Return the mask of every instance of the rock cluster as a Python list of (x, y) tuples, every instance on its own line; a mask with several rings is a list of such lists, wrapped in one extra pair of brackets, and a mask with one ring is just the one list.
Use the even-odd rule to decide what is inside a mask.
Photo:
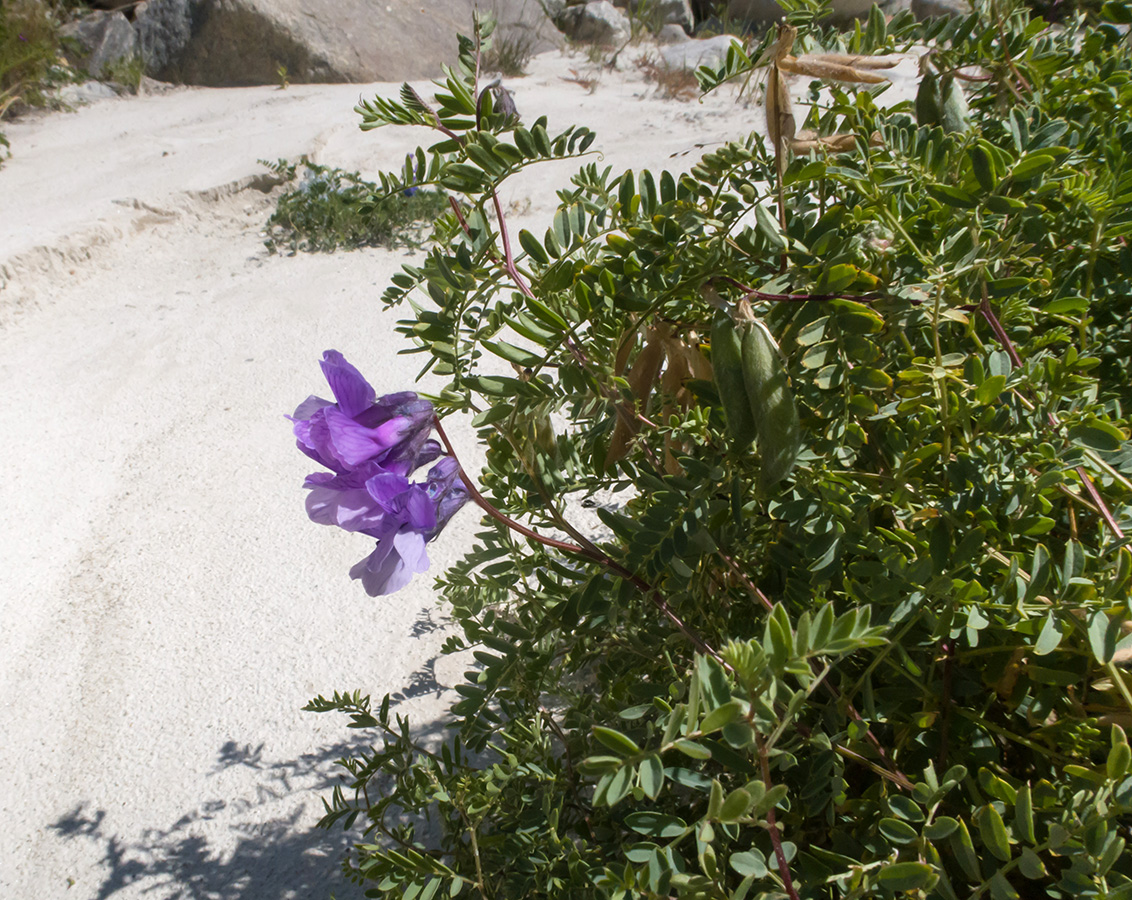
[[(124, 62), (157, 79), (202, 85), (229, 86), (290, 82), (360, 82), (408, 80), (438, 76), (442, 64), (453, 62), (456, 50), (453, 32), (470, 33), (473, 9), (489, 7), (500, 23), (497, 35), (523, 54), (559, 46), (562, 40), (618, 47), (634, 36), (653, 34), (660, 44), (677, 46), (698, 34), (723, 32), (722, 23), (712, 17), (722, 7), (711, 0), (139, 0), (95, 0), (101, 8), (66, 27), (77, 65), (102, 78)], [(777, 0), (727, 0), (726, 18), (754, 30), (782, 16)], [(881, 0), (887, 14), (909, 6), (919, 17), (962, 13), (970, 0)], [(665, 57), (690, 67), (720, 52), (715, 45), (666, 51)], [(867, 14), (873, 0), (833, 0), (834, 18), (844, 21)]]
[(536, 53), (559, 45), (562, 39), (538, 0), (255, 0), (100, 0), (100, 5), (111, 9), (96, 11), (68, 26), (67, 35), (77, 49), (75, 63), (97, 77), (116, 61), (140, 59), (146, 74), (162, 80), (213, 86), (234, 86), (277, 83), (285, 76), (290, 82), (372, 82), (437, 77), (443, 64), (456, 61), (455, 32), (470, 33), (475, 8), (493, 10), (499, 23), (497, 34)]

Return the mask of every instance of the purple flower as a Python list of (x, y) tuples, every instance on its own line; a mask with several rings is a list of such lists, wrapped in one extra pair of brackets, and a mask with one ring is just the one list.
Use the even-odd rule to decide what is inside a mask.
[(371, 462), (378, 462), (388, 469), (408, 474), (416, 467), (438, 456), (441, 450), (437, 442), (428, 440), (433, 418), (432, 405), (412, 392), (403, 392), (376, 398), (374, 390), (364, 378), (337, 350), (325, 351), (321, 366), (335, 398), (335, 403), (313, 396), (302, 403), (291, 418), (299, 448), (314, 460), (340, 474), (353, 471)]
[(406, 585), (415, 573), (428, 569), (426, 546), (468, 498), (455, 458), (444, 456), (432, 467), (423, 483), (408, 480), (413, 471), (442, 455), (439, 443), (429, 438), (433, 420), (432, 405), (410, 391), (377, 398), (372, 386), (336, 351), (326, 351), (321, 365), (336, 402), (311, 396), (290, 416), (300, 450), (333, 471), (309, 474), (303, 486), (310, 490), (305, 504), (311, 521), (365, 534), (378, 540), (374, 552), (351, 569), (351, 577), (361, 580), (370, 596), (393, 593)]
[(425, 484), (411, 483), (401, 476), (390, 473), (380, 473), (367, 480), (366, 488), (377, 512), (374, 529), (364, 531), (379, 540), (374, 552), (353, 567), (350, 572), (352, 578), (361, 580), (368, 594), (374, 596), (393, 593), (408, 583), (414, 573), (425, 571), (429, 565), (425, 545), (440, 532), (450, 517), (469, 498), (466, 489), (458, 480), (458, 466), (452, 457), (444, 457), (430, 470)]

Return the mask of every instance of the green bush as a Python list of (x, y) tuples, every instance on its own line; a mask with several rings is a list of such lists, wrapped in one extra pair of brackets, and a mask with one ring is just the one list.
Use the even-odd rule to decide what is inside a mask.
[[(39, 106), (49, 103), (50, 89), (71, 79), (71, 73), (60, 57), (60, 40), (59, 27), (63, 17), (80, 3), (74, 2), (60, 3), (43, 0), (6, 0), (0, 7), (0, 122), (13, 110), (22, 106)], [(0, 147), (6, 148), (10, 145), (0, 132)]]
[(435, 191), (420, 191), (411, 185), (396, 193), (373, 200), (378, 185), (360, 178), (359, 174), (314, 164), (304, 157), (298, 164), (263, 162), (287, 183), (295, 181), (300, 166), (306, 171), (298, 185), (282, 194), (267, 224), (265, 244), (273, 253), (285, 248), (292, 254), (299, 251), (320, 252), (374, 246), (418, 245), (420, 240), (416, 233), (448, 208), (446, 197)]
[[(1100, 24), (1056, 31), (999, 2), (968, 17), (922, 23), (879, 16), (843, 37), (798, 22), (803, 47), (869, 54), (927, 45), (920, 123), (907, 105), (882, 113), (870, 91), (835, 88), (803, 118), (821, 135), (850, 134), (851, 151), (790, 155), (780, 178), (774, 150), (753, 134), (711, 151), (686, 174), (611, 171), (585, 158), (594, 134), (498, 116), (476, 82), (478, 40), (461, 39), (461, 60), (428, 104), (411, 89), (360, 105), (364, 128), (406, 123), (440, 129), (419, 179), (463, 198), (464, 211), (439, 220), (427, 258), (405, 266), (384, 294), (387, 304), (413, 303), (401, 331), (445, 387), (434, 400), (439, 415), (470, 415), (488, 454), (477, 500), (487, 514), (470, 553), (438, 580), (459, 632), (444, 649), (475, 653), (441, 748), (420, 745), (392, 705), (349, 692), (311, 701), (310, 710), (345, 712), (378, 743), (346, 759), (322, 824), (358, 830), (346, 871), (373, 896), (515, 898), (1132, 897), (1132, 754), (1123, 730), (1132, 722), (1129, 616), (1132, 445), (1129, 441), (1132, 190), (1132, 63), (1118, 5), (1105, 6)], [(508, 233), (496, 189), (520, 168), (567, 157), (582, 161), (545, 233)], [(718, 71), (700, 71), (705, 88), (748, 74), (753, 60), (735, 49)], [(398, 173), (382, 176), (380, 195), (395, 196), (410, 182)]]

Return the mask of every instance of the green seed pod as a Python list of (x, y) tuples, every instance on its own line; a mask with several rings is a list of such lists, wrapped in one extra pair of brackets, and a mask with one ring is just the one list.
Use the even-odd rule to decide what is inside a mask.
[(940, 93), (941, 98), (942, 126), (946, 133), (967, 133), (971, 128), (969, 108), (963, 91), (957, 79), (952, 76), (946, 76), (941, 80)]
[(742, 357), (744, 381), (756, 430), (757, 445), (760, 457), (760, 487), (764, 489), (771, 487), (789, 475), (795, 465), (801, 444), (799, 417), (785, 368), (772, 335), (763, 323), (757, 319), (744, 327), (742, 339)]
[(755, 439), (756, 429), (744, 381), (741, 338), (731, 315), (721, 310), (717, 310), (713, 319), (711, 335), (711, 350), (713, 375), (720, 397), (733, 447), (741, 450), (749, 446)]
[(938, 77), (934, 73), (929, 71), (923, 75), (915, 99), (915, 107), (917, 122), (921, 126), (930, 128), (941, 123), (942, 118), (940, 89)]
[(969, 150), (973, 173), (981, 188), (988, 193), (993, 192), (997, 186), (998, 180), (993, 158), (981, 141)]

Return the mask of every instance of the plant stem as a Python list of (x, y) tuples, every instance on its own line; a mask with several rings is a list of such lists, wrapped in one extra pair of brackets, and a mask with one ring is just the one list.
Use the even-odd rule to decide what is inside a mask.
[(743, 300), (758, 300), (772, 302), (826, 302), (838, 299), (843, 299), (857, 301), (868, 301), (881, 299), (880, 293), (852, 294), (835, 293), (819, 294), (779, 294), (763, 292), (742, 283), (735, 279), (728, 276), (718, 276), (720, 281), (725, 281), (744, 292)]
[(441, 424), (439, 417), (434, 417), (434, 426), (448, 453), (457, 463), (458, 473), (472, 500), (492, 518), (509, 528), (536, 542), (568, 552), (584, 555), (588, 555), (582, 547), (540, 535), (518, 522), (506, 516), (483, 497), (473, 481), (460, 464), (449, 439)]
[[(778, 870), (785, 889), (791, 900), (801, 900), (794, 886), (789, 866), (782, 844), (781, 836), (776, 823), (775, 811), (772, 807), (766, 814), (766, 828), (772, 844), (777, 862)], [(759, 753), (760, 768), (764, 785), (768, 792), (772, 789), (773, 785), (770, 772), (767, 750), (761, 735), (756, 730), (755, 735)]]
[(728, 670), (732, 670), (719, 653), (692, 629), (670, 606), (654, 587), (615, 561), (586, 539), (582, 538), (582, 546), (542, 536), (505, 515), (484, 498), (461, 465), (438, 417), (434, 417), (434, 425), (448, 453), (457, 462), (457, 470), (473, 501), (491, 517), (505, 526), (538, 543), (587, 558), (603, 566), (639, 589), (653, 604), (689, 641), (698, 651), (713, 658)]
[(504, 215), (497, 191), (493, 188), (491, 194), (494, 207), (496, 212), (499, 229), (504, 251), (504, 265), (505, 269), (520, 291), (529, 298), (535, 299), (533, 291), (519, 273), (515, 264), (511, 248)]
[[(979, 306), (979, 312), (988, 323), (1010, 358), (1015, 367), (1022, 367), (1022, 360), (1000, 321), (991, 307), (984, 282), (982, 300)], [(1104, 501), (1091, 478), (1083, 466), (1076, 466), (1075, 470), (1080, 478), (1083, 486), (1096, 506), (1109, 529), (1119, 539), (1123, 539), (1125, 535)], [(1047, 416), (1051, 428), (1057, 428), (1060, 424), (1056, 416), (1051, 412)]]

